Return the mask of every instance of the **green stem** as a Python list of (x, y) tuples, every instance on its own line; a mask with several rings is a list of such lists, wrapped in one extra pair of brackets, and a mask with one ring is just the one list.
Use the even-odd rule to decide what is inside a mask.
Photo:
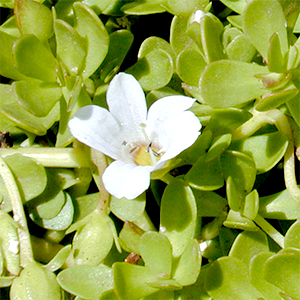
[(19, 148), (0, 148), (0, 156), (4, 157), (10, 155), (17, 153), (21, 154), (25, 156), (30, 157), (34, 159), (46, 167), (71, 168), (90, 167), (90, 161), (88, 157), (81, 149), (77, 148), (67, 148), (41, 147), (37, 148), (33, 147), (21, 147)]
[(282, 248), (284, 248), (284, 236), (278, 232), (275, 228), (262, 217), (258, 214), (254, 220), (256, 224), (260, 227)]
[(20, 252), (21, 266), (24, 267), (30, 262), (34, 261), (32, 249), (30, 239), (30, 235), (28, 230), (26, 217), (24, 212), (22, 200), (17, 184), (11, 171), (4, 160), (0, 154), (0, 175), (4, 182), (6, 188), (9, 195), (13, 210), (14, 219), (19, 225), (18, 229), (18, 233), (20, 245)]

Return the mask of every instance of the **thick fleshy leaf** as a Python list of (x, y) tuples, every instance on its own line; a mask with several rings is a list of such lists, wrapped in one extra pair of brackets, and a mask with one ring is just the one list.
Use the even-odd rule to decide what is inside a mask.
[(231, 0), (221, 0), (221, 2), (231, 9), (239, 14), (243, 14), (242, 13), (247, 3), (247, 0), (237, 0), (239, 1)]
[(1, 62), (6, 62), (0, 64), (0, 74), (5, 77), (16, 80), (25, 80), (28, 78), (18, 70), (15, 65), (12, 55), (12, 51), (13, 45), (17, 38), (4, 32), (5, 31), (0, 30), (0, 58)]
[(205, 286), (208, 293), (214, 300), (225, 300), (223, 299), (232, 300), (241, 299), (246, 300), (250, 300), (263, 298), (263, 295), (250, 283), (248, 269), (244, 263), (240, 260), (236, 258), (232, 257), (222, 257), (211, 264), (207, 271), (206, 278)]
[(98, 106), (92, 105), (88, 105), (78, 110), (75, 115), (74, 118), (69, 121), (68, 126), (73, 136), (83, 143), (115, 159), (117, 158), (119, 153), (122, 142), (119, 138), (119, 125), (112, 115), (105, 109)]
[[(130, 31), (126, 30), (118, 30), (110, 34), (109, 38), (110, 40), (108, 53), (100, 67), (101, 69), (100, 78), (105, 82), (109, 82), (113, 76), (117, 73), (131, 46), (133, 41), (133, 35)], [(95, 96), (94, 101), (95, 103)]]
[(62, 208), (58, 215), (51, 219), (43, 219), (39, 218), (39, 216), (33, 213), (30, 216), (35, 223), (44, 228), (52, 230), (64, 230), (68, 228), (71, 224), (73, 219), (74, 211), (73, 203), (72, 202), (71, 198), (67, 193), (66, 196), (66, 200), (65, 204)]
[(256, 231), (259, 229), (258, 228), (253, 221), (241, 215), (241, 213), (232, 209), (228, 212), (227, 218), (224, 222), (223, 225), (229, 228), (239, 229), (249, 231)]
[(14, 13), (16, 17), (16, 22), (20, 31), (23, 35), (32, 34), (39, 38), (40, 40), (45, 41), (51, 37), (53, 33), (53, 21), (52, 14), (49, 8), (43, 4), (30, 0), (15, 0)]
[(22, 37), (14, 43), (13, 54), (16, 66), (20, 72), (26, 76), (48, 82), (56, 82), (57, 78), (56, 69), (56, 60), (50, 50), (46, 48), (42, 42), (35, 36), (31, 34)]
[(187, 0), (183, 0), (185, 1), (179, 0), (168, 0), (167, 3), (171, 12), (176, 15), (177, 15), (181, 17), (187, 17), (191, 15), (195, 10), (199, 9), (203, 9), (209, 4), (209, 0), (191, 0), (193, 1)]
[(146, 283), (156, 280), (156, 277), (150, 269), (146, 267), (131, 264), (127, 263), (116, 262), (113, 266), (113, 270), (115, 287), (115, 291), (120, 300), (120, 298), (135, 300), (138, 300), (148, 295), (155, 293), (158, 289), (150, 286)]
[(184, 285), (189, 285), (195, 283), (196, 280), (199, 274), (201, 265), (201, 259), (199, 247), (199, 244), (197, 240), (193, 239), (189, 243), (180, 258), (176, 269), (174, 273), (173, 277), (179, 284)]
[(165, 277), (171, 277), (172, 265), (172, 246), (170, 242), (167, 237), (163, 234), (155, 232), (146, 232), (141, 236), (139, 248), (146, 267), (148, 267), (152, 272), (158, 276)]
[(188, 17), (181, 17), (175, 16), (173, 19), (171, 24), (170, 41), (172, 48), (176, 55), (177, 56), (184, 50), (189, 46), (193, 46), (197, 48), (197, 47), (195, 43), (186, 33), (189, 19)]
[(161, 88), (167, 85), (170, 81), (172, 77), (174, 71), (173, 60), (171, 56), (167, 51), (160, 49), (155, 49), (137, 61), (138, 62), (125, 71), (130, 74), (132, 74), (138, 79), (143, 89), (148, 90), (152, 90)]
[(149, 187), (150, 183), (150, 173), (154, 168), (151, 166), (139, 166), (135, 164), (131, 163), (127, 163), (120, 161), (115, 161), (108, 166), (105, 171), (102, 178), (106, 189), (109, 193), (117, 198), (121, 198), (134, 199), (142, 193)]
[(288, 247), (295, 248), (296, 248), (300, 250), (300, 221), (296, 221), (296, 222), (292, 224), (292, 225), (288, 230), (285, 236), (284, 243), (285, 248), (290, 248)]
[(17, 101), (29, 112), (35, 116), (40, 117), (45, 117), (59, 100), (62, 95), (62, 91), (60, 86), (56, 83), (49, 83), (37, 80), (32, 80), (30, 81), (17, 81), (13, 82), (12, 86), (15, 92)]
[(241, 141), (233, 142), (229, 149), (237, 150), (250, 155), (253, 159), (255, 163), (258, 174), (266, 172), (273, 168), (282, 158), (285, 153), (288, 146), (288, 139), (286, 135), (278, 131), (277, 132), (260, 135), (253, 136)]
[(33, 133), (37, 135), (45, 135), (48, 128), (57, 120), (59, 112), (59, 108), (56, 104), (47, 116), (39, 118), (31, 114), (20, 105), (17, 101), (13, 92), (13, 90), (10, 85), (1, 84), (0, 87), (1, 95), (2, 95), (0, 103), (0, 110), (3, 115), (13, 122), (19, 127)]
[(206, 155), (202, 155), (188, 172), (185, 177), (185, 181), (191, 186), (196, 189), (207, 191), (215, 190), (223, 186), (224, 182), (223, 177), (221, 173), (220, 164), (219, 158), (210, 161), (206, 161)]
[(230, 251), (229, 256), (237, 258), (241, 260), (249, 267), (250, 262), (254, 255), (258, 254), (265, 251), (269, 251), (268, 242), (266, 234), (260, 230), (257, 231), (253, 231), (249, 232), (245, 231), (239, 234), (235, 240), (232, 246)]
[(83, 70), (87, 53), (86, 46), (83, 38), (67, 23), (61, 20), (56, 19), (54, 23), (54, 27), (57, 46), (56, 47), (57, 56), (64, 64), (67, 68), (71, 75), (75, 75), (80, 74)]
[(119, 218), (124, 221), (129, 221), (133, 222), (134, 221), (140, 217), (144, 211), (146, 202), (146, 198), (144, 193), (136, 198), (135, 199), (129, 200), (125, 198), (118, 199), (114, 197), (111, 197), (110, 206), (110, 208), (113, 214), (114, 214)]
[(99, 298), (101, 294), (113, 288), (113, 274), (112, 269), (108, 267), (103, 265), (99, 266), (89, 266), (83, 265), (81, 266), (74, 266), (66, 269), (62, 271), (58, 274), (57, 279), (58, 283), (67, 291), (73, 294), (81, 297), (85, 299), (94, 299)]
[(281, 289), (289, 296), (294, 299), (299, 299), (300, 289), (299, 283), (300, 277), (299, 264), (300, 266), (300, 250), (291, 248), (289, 252), (280, 252), (276, 254), (271, 257), (265, 262), (264, 273), (264, 277), (267, 281)]
[(36, 197), (43, 192), (46, 186), (47, 179), (45, 170), (43, 166), (31, 158), (18, 154), (7, 156), (4, 159), (12, 171), (15, 176), (20, 188), (21, 189), (26, 202)]
[(167, 236), (171, 243), (173, 248), (173, 256), (177, 257), (181, 255), (191, 239), (193, 238), (196, 226), (197, 210), (195, 198), (190, 187), (189, 187), (181, 180), (173, 180), (165, 189), (161, 202), (160, 232)]
[(83, 73), (84, 78), (88, 78), (97, 69), (104, 59), (108, 51), (109, 37), (107, 32), (103, 24), (100, 19), (93, 10), (83, 3), (79, 2), (75, 2), (73, 5), (76, 18), (75, 17), (75, 22), (74, 27), (81, 37), (86, 40), (87, 51), (86, 62), (85, 67)]
[(268, 53), (269, 43), (270, 39), (274, 33), (277, 33), (279, 38), (281, 48), (281, 52), (284, 57), (288, 49), (286, 23), (285, 17), (281, 6), (279, 2), (275, 0), (270, 1), (260, 0), (253, 0), (247, 4), (243, 13), (244, 29), (245, 34), (247, 35), (251, 42), (267, 61), (268, 57)]
[(167, 52), (172, 56), (174, 62), (175, 60), (175, 56), (171, 46), (167, 41), (161, 38), (157, 37), (150, 37), (146, 39), (145, 39), (141, 45), (138, 54), (138, 58), (141, 58), (145, 56), (155, 49), (161, 49)]
[(254, 184), (256, 177), (256, 171), (255, 162), (249, 156), (237, 151), (232, 151), (226, 150), (221, 156), (221, 163), (223, 174), (226, 180), (230, 175), (235, 182), (238, 189), (246, 192), (250, 192)]
[(164, 0), (138, 0), (131, 3), (128, 3), (122, 6), (122, 10), (125, 14), (132, 15), (143, 15), (148, 14), (161, 13), (166, 11), (166, 9), (162, 4), (166, 1)]
[(212, 14), (208, 13), (201, 20), (200, 26), (201, 34), (201, 41), (206, 60), (209, 63), (219, 60), (225, 59), (226, 57), (223, 50), (221, 42), (221, 35), (223, 31), (223, 25), (219, 19)]
[(179, 77), (186, 83), (189, 85), (197, 87), (199, 82), (200, 76), (206, 65), (206, 63), (204, 59), (201, 54), (197, 51), (191, 48), (187, 48), (182, 51), (177, 57), (176, 62), (176, 66)]
[(198, 217), (204, 216), (207, 217), (215, 217), (222, 216), (225, 210), (226, 210), (227, 202), (224, 198), (213, 192), (209, 192), (197, 190), (195, 189), (193, 192), (196, 199), (197, 207), (197, 213)]
[(238, 106), (258, 97), (262, 95), (266, 92), (263, 88), (263, 85), (261, 81), (254, 76), (258, 74), (263, 74), (268, 72), (265, 67), (254, 64), (230, 60), (221, 60), (212, 63), (207, 66), (202, 74), (200, 81), (201, 94), (206, 104), (207, 104), (215, 108), (221, 108)]
[(113, 242), (113, 235), (110, 224), (111, 220), (106, 214), (102, 213), (94, 213), (89, 219), (88, 223), (81, 227), (77, 232), (74, 238), (73, 245), (73, 255), (75, 264), (80, 265), (87, 265), (96, 266), (103, 261), (111, 249)]
[(274, 285), (265, 280), (263, 276), (263, 271), (264, 265), (266, 260), (271, 257), (274, 253), (270, 252), (261, 252), (256, 255), (251, 259), (250, 264), (250, 272), (251, 282), (257, 290), (258, 289), (266, 298), (267, 299), (278, 300), (282, 300), (282, 298), (279, 293), (282, 292), (281, 289), (278, 288)]
[(300, 218), (300, 209), (297, 203), (287, 190), (285, 190), (278, 193), (260, 198), (259, 214), (263, 217), (273, 219), (294, 220)]
[[(107, 102), (110, 112), (118, 122), (122, 129), (122, 130), (127, 132), (131, 135), (131, 139), (125, 142), (133, 142), (144, 139), (144, 134), (141, 127), (141, 124), (145, 124), (146, 120), (147, 110), (145, 96), (143, 91), (140, 85), (136, 79), (132, 75), (121, 73), (114, 77), (109, 86), (107, 93)], [(130, 136), (124, 136), (124, 138), (130, 138)]]

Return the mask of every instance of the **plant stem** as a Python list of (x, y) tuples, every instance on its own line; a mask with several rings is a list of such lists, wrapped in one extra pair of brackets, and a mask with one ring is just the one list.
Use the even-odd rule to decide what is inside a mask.
[(24, 212), (22, 200), (17, 184), (11, 171), (4, 160), (0, 154), (0, 175), (3, 180), (10, 198), (11, 203), (13, 208), (13, 215), (14, 219), (19, 225), (18, 229), (18, 233), (20, 245), (20, 252), (21, 266), (24, 267), (30, 262), (34, 261), (32, 249), (31, 245), (30, 236), (27, 225), (26, 217)]
[(275, 228), (262, 217), (258, 214), (254, 220), (256, 224), (260, 227), (282, 248), (284, 248), (284, 236), (278, 232)]
[(37, 148), (33, 147), (21, 147), (19, 148), (0, 148), (0, 156), (4, 157), (10, 155), (14, 155), (12, 154), (18, 153), (23, 155), (34, 159), (41, 164), (46, 167), (74, 168), (86, 167), (90, 167), (90, 162), (88, 157), (81, 149), (77, 148), (67, 148), (41, 147)]

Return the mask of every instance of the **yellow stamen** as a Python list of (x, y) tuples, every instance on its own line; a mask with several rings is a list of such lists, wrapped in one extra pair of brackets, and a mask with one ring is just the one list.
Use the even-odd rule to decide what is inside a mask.
[(155, 148), (151, 144), (147, 145), (143, 145), (137, 148), (137, 149), (134, 154), (134, 162), (138, 165), (144, 166), (151, 165), (155, 165), (160, 158), (162, 154), (163, 153), (158, 153), (159, 149)]

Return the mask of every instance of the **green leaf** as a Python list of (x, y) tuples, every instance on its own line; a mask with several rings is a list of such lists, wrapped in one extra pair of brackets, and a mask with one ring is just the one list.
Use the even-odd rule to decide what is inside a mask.
[(80, 265), (81, 264), (95, 266), (102, 262), (109, 252), (113, 244), (113, 235), (110, 224), (110, 219), (106, 214), (102, 213), (95, 212), (90, 218), (88, 222), (82, 227), (78, 230), (74, 238), (73, 243), (73, 256), (76, 264)]
[(288, 247), (300, 249), (300, 221), (297, 221), (292, 224), (292, 225), (288, 230), (286, 233), (284, 241), (284, 244), (285, 248), (290, 248)]
[(233, 209), (231, 209), (228, 214), (227, 218), (224, 222), (223, 225), (229, 228), (239, 229), (249, 231), (254, 231), (258, 230), (258, 228), (253, 221), (241, 215), (242, 214), (238, 211), (234, 211)]
[(143, 193), (135, 199), (131, 200), (129, 200), (125, 198), (118, 199), (114, 197), (111, 197), (110, 208), (112, 212), (113, 213), (119, 218), (124, 221), (130, 221), (132, 222), (136, 220), (141, 216), (144, 211), (146, 203), (146, 197), (145, 193)]
[(120, 11), (121, 5), (122, 7), (123, 2), (128, 2), (125, 0), (100, 0), (83, 0), (82, 2), (86, 4), (88, 7), (92, 7), (92, 8), (98, 16), (100, 14), (115, 15), (119, 15), (123, 13)]
[(144, 40), (140, 47), (138, 54), (138, 58), (142, 58), (148, 54), (155, 49), (160, 49), (165, 51), (169, 53), (171, 56), (174, 62), (175, 62), (175, 56), (171, 46), (167, 41), (161, 38), (157, 37), (153, 36), (155, 37), (150, 37)]
[(57, 280), (63, 289), (73, 294), (86, 299), (97, 299), (105, 292), (109, 290), (113, 289), (113, 274), (112, 269), (103, 265), (99, 266), (91, 266), (84, 265), (80, 266), (76, 266), (70, 267), (60, 272), (57, 277)]
[(255, 289), (253, 285), (250, 283), (248, 270), (245, 264), (240, 260), (236, 258), (232, 257), (222, 257), (217, 260), (211, 264), (207, 271), (206, 277), (206, 281), (205, 286), (208, 293), (214, 300), (234, 300), (239, 299), (248, 300), (259, 299), (263, 297), (263, 295)]
[(38, 163), (34, 159), (18, 154), (14, 154), (9, 156), (5, 156), (4, 160), (8, 165), (12, 171), (20, 188), (25, 199), (23, 200), (28, 201), (36, 197), (41, 194), (44, 190), (46, 186), (47, 180), (46, 173), (44, 167)]
[(245, 202), (242, 214), (246, 217), (251, 220), (254, 220), (258, 212), (259, 206), (259, 196), (257, 190), (254, 190), (248, 194), (245, 198)]
[(132, 15), (146, 15), (150, 14), (161, 13), (166, 11), (166, 8), (161, 4), (164, 4), (165, 0), (138, 0), (131, 3), (128, 3), (122, 6), (122, 10), (125, 14)]
[(226, 58), (223, 49), (221, 41), (221, 36), (223, 32), (223, 25), (219, 19), (212, 14), (208, 13), (201, 19), (200, 27), (201, 35), (201, 40), (203, 49), (207, 63), (209, 63)]
[(195, 10), (202, 9), (202, 10), (209, 4), (209, 0), (168, 0), (167, 3), (171, 12), (176, 15), (180, 16), (181, 17), (189, 17)]
[(267, 281), (266, 280), (263, 275), (263, 271), (266, 260), (271, 257), (274, 253), (270, 252), (261, 252), (254, 256), (253, 257), (250, 262), (250, 272), (251, 282), (254, 286), (257, 289), (263, 294), (266, 299), (279, 300), (283, 300), (280, 296), (281, 289), (278, 288), (272, 284), (271, 284)]
[[(54, 274), (43, 268), (35, 262), (28, 262), (25, 267), (21, 272), (19, 276), (15, 278), (12, 284), (10, 292), (10, 300), (27, 299), (38, 300), (42, 299), (47, 300), (61, 299), (61, 294), (62, 292), (57, 282)], [(26, 286), (26, 288), (23, 287)]]
[(221, 0), (221, 2), (234, 11), (240, 14), (242, 14), (243, 11), (247, 3), (247, 0)]
[(225, 210), (226, 210), (227, 202), (224, 198), (213, 192), (209, 192), (197, 190), (195, 189), (193, 192), (196, 199), (197, 207), (198, 213), (197, 211), (197, 216), (199, 217), (203, 216), (204, 217), (215, 217), (222, 216)]
[(69, 74), (74, 75), (81, 74), (85, 65), (87, 52), (85, 42), (83, 38), (67, 23), (61, 20), (56, 19), (54, 23), (54, 27), (56, 40), (56, 48), (57, 58), (61, 60), (68, 70)]
[[(106, 82), (110, 81), (113, 76), (117, 73), (131, 46), (133, 41), (133, 35), (130, 31), (126, 30), (118, 30), (110, 34), (109, 38), (110, 40), (108, 53), (101, 65), (101, 71), (100, 76), (103, 81)], [(102, 89), (102, 86), (98, 87)]]
[(141, 236), (139, 248), (146, 267), (147, 267), (155, 274), (160, 277), (168, 279), (171, 277), (172, 265), (172, 246), (169, 240), (164, 234), (150, 231), (145, 233)]
[(174, 273), (173, 278), (180, 284), (185, 286), (186, 285), (190, 285), (195, 283), (198, 277), (200, 271), (201, 263), (201, 259), (199, 247), (199, 244), (197, 240), (193, 239), (189, 243), (183, 253), (179, 259), (179, 261)]
[(300, 250), (291, 248), (289, 252), (284, 252), (276, 254), (271, 257), (265, 262), (264, 273), (264, 278), (269, 282), (281, 289), (289, 296), (294, 299), (299, 299), (300, 291), (299, 280), (300, 282), (300, 273), (299, 269), (300, 261)]
[(122, 229), (119, 234), (120, 241), (121, 245), (124, 250), (129, 252), (133, 252), (139, 255), (140, 255), (139, 245), (140, 243), (140, 238), (144, 232), (143, 230), (133, 223), (129, 222), (125, 222)]
[(175, 54), (178, 57), (179, 53), (186, 49), (188, 46), (192, 47), (194, 46), (196, 50), (198, 48), (197, 47), (195, 43), (187, 34), (187, 29), (189, 18), (187, 18), (175, 16), (172, 21), (170, 30), (170, 43)]
[(73, 219), (74, 211), (74, 209), (72, 201), (70, 196), (66, 193), (66, 201), (64, 205), (58, 215), (51, 219), (41, 219), (38, 215), (33, 212), (30, 215), (31, 219), (40, 226), (47, 229), (54, 230), (64, 230), (68, 228), (71, 224)]
[(266, 92), (262, 87), (262, 83), (259, 79), (255, 78), (255, 75), (268, 73), (266, 68), (255, 64), (251, 64), (244, 62), (228, 60), (221, 60), (212, 63), (207, 66), (201, 76), (200, 83), (201, 94), (206, 104), (210, 105), (214, 108), (223, 108), (241, 105), (264, 94)]
[(290, 194), (287, 189), (286, 190), (270, 195), (260, 198), (259, 214), (263, 217), (266, 218), (284, 220), (294, 220), (300, 218), (300, 209), (298, 204)]
[(224, 134), (230, 133), (247, 121), (252, 117), (251, 113), (246, 110), (243, 110), (235, 108), (227, 108), (225, 109), (214, 109), (211, 113), (211, 117), (209, 122), (205, 129), (205, 131), (210, 130), (213, 134), (213, 136), (220, 136)]
[(49, 8), (43, 4), (30, 0), (15, 0), (14, 13), (16, 17), (16, 22), (20, 31), (22, 35), (32, 34), (39, 38), (41, 41), (45, 41), (49, 39), (53, 34), (53, 21), (52, 14)]
[(230, 176), (232, 177), (238, 189), (244, 191), (248, 193), (250, 192), (254, 184), (256, 177), (256, 170), (255, 163), (252, 158), (240, 152), (226, 150), (221, 156), (221, 161), (222, 171), (226, 180)]
[(252, 45), (247, 37), (243, 34), (241, 34), (232, 40), (226, 49), (226, 53), (228, 57), (230, 60), (234, 60), (246, 62), (250, 63), (256, 53), (256, 50)]
[(30, 34), (22, 37), (14, 43), (13, 50), (13, 55), (15, 62), (16, 66), (20, 72), (26, 76), (48, 82), (56, 82), (57, 78), (56, 69), (57, 67), (55, 58), (49, 49), (47, 49), (44, 45), (36, 36)]
[(71, 252), (71, 245), (66, 245), (68, 246), (63, 247), (48, 264), (43, 266), (45, 268), (49, 271), (52, 272), (54, 272), (61, 268), (63, 264), (64, 264), (68, 257)]
[(93, 74), (103, 61), (108, 51), (109, 41), (109, 36), (103, 24), (99, 18), (94, 12), (93, 10), (83, 3), (79, 2), (76, 2), (73, 4), (75, 16), (75, 21), (74, 28), (79, 34), (86, 42), (87, 51), (86, 62), (83, 72), (84, 79), (88, 78), (89, 76)]
[(182, 81), (188, 84), (189, 85), (198, 87), (200, 76), (206, 65), (206, 63), (200, 53), (195, 50), (191, 48), (187, 48), (182, 51), (177, 57), (176, 62), (176, 67), (178, 74)]
[(172, 77), (174, 69), (173, 64), (172, 58), (169, 53), (163, 50), (159, 49), (155, 49), (142, 58), (138, 60), (138, 62), (129, 68), (129, 69), (125, 72), (134, 75), (144, 89), (149, 91), (150, 90), (158, 89), (163, 87), (169, 83)]
[(206, 159), (207, 155), (201, 155), (196, 162), (184, 177), (185, 181), (191, 186), (196, 189), (207, 191), (215, 190), (223, 186), (224, 182), (223, 177), (221, 173), (219, 157), (212, 160), (207, 161)]
[(287, 102), (286, 104), (294, 120), (300, 128), (300, 114), (299, 97), (297, 96)]
[(29, 81), (17, 81), (13, 82), (12, 87), (15, 93), (16, 99), (27, 111), (35, 116), (39, 117), (43, 117), (47, 116), (54, 106), (59, 100), (62, 95), (61, 87), (56, 83), (50, 83), (37, 80), (33, 80)]
[(14, 43), (17, 39), (17, 38), (13, 36), (8, 34), (5, 32), (0, 30), (0, 58), (1, 62), (6, 62), (0, 64), (0, 74), (5, 77), (16, 80), (24, 80), (28, 79), (24, 74), (20, 73), (20, 72), (16, 67), (13, 59), (12, 52), (13, 47)]
[(265, 111), (270, 110), (276, 108), (294, 98), (298, 95), (299, 91), (292, 83), (288, 85), (288, 87), (283, 90), (271, 92), (264, 95), (261, 100), (255, 108), (259, 111)]
[(269, 43), (270, 39), (274, 33), (277, 33), (279, 38), (282, 56), (284, 56), (288, 50), (287, 33), (285, 24), (286, 22), (284, 14), (281, 6), (277, 0), (266, 1), (264, 0), (253, 0), (247, 4), (243, 13), (244, 31), (246, 35), (250, 40), (253, 45), (261, 54), (266, 61), (268, 58), (268, 53)]
[(280, 42), (279, 37), (277, 32), (275, 32), (270, 38), (268, 52), (268, 68), (270, 72), (282, 73), (286, 71), (284, 67), (284, 63), (283, 56), (281, 52)]
[(165, 189), (161, 202), (160, 228), (160, 232), (164, 234), (171, 242), (173, 249), (173, 256), (177, 257), (181, 255), (189, 242), (194, 236), (196, 226), (197, 210), (195, 198), (190, 187), (187, 186), (183, 180), (174, 179)]
[(239, 234), (235, 240), (230, 250), (229, 257), (234, 257), (239, 259), (244, 262), (248, 267), (252, 258), (256, 255), (262, 252), (269, 251), (268, 240), (266, 235), (263, 231), (259, 230), (257, 231), (245, 231)]
[(225, 151), (231, 143), (232, 134), (225, 134), (224, 135), (216, 137), (213, 141), (207, 153), (205, 160), (208, 161), (215, 159)]
[(146, 267), (120, 262), (116, 262), (113, 266), (114, 279), (115, 287), (115, 292), (118, 298), (122, 299), (138, 300), (143, 297), (150, 295), (158, 291), (158, 289), (150, 286), (146, 283), (154, 281), (156, 277), (150, 269)]
[(258, 174), (264, 173), (270, 170), (281, 160), (285, 153), (287, 149), (288, 145), (288, 139), (286, 135), (278, 131), (261, 135), (252, 136), (244, 140), (234, 142), (230, 145), (230, 149), (240, 151), (252, 157), (255, 163)]

